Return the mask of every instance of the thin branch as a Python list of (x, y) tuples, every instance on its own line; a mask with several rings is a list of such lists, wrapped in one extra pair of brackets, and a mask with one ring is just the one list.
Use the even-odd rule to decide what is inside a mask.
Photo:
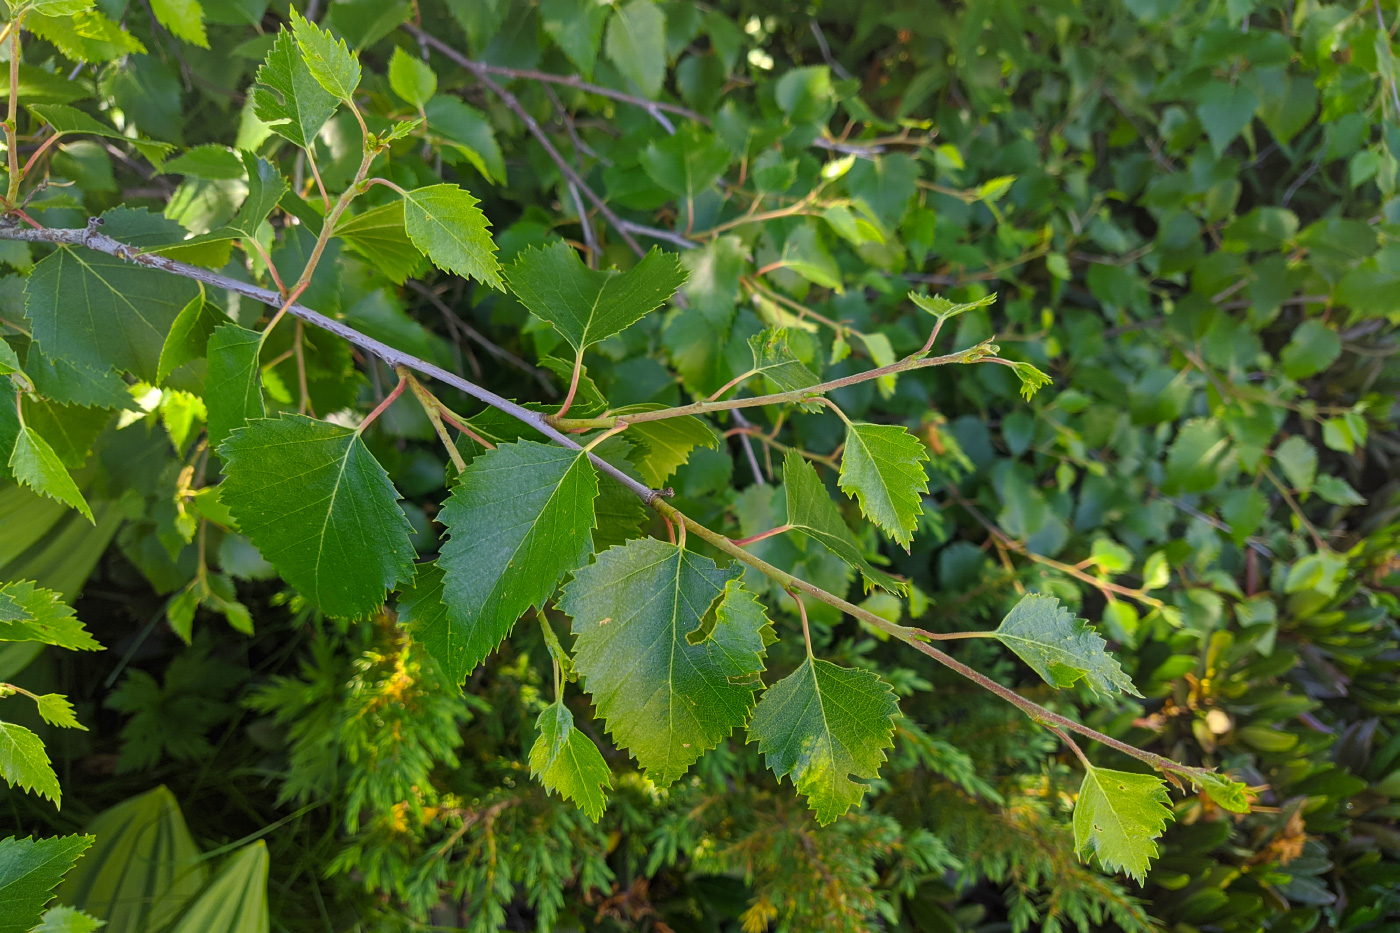
[[(496, 67), (472, 60), (435, 37), (424, 32), (411, 24), (405, 23), (402, 27), (458, 65), (472, 72), (479, 82), (494, 94), (523, 122), (564, 176), (583, 192), (634, 253), (642, 257), (646, 252), (623, 226), (621, 220), (563, 156), (537, 121), (525, 108), (514, 94), (492, 79), (492, 73), (502, 73)], [(506, 68), (507, 77), (529, 77), (538, 80), (548, 80), (543, 72), (527, 72)], [(614, 92), (606, 95), (619, 99)], [(634, 98), (639, 104), (644, 99)], [(572, 82), (558, 81), (567, 84)]]
[(756, 484), (760, 486), (765, 485), (765, 479), (759, 464), (751, 441), (747, 432), (756, 430), (740, 410), (735, 409), (731, 415), (739, 426), (745, 429), (745, 433), (740, 435), (740, 442)]
[(526, 69), (518, 69), (478, 62), (468, 58), (443, 41), (413, 25), (405, 23), (402, 27), (424, 44), (437, 50), (455, 63), (477, 74), (489, 74), (511, 79), (523, 79), (569, 87), (638, 107), (646, 111), (671, 134), (675, 133), (674, 125), (662, 114), (672, 113), (708, 126), (709, 119), (695, 111), (680, 105), (648, 99), (587, 82), (576, 75), (563, 75)]
[[(773, 394), (713, 401), (704, 400), (677, 407), (628, 414), (625, 419), (630, 423), (663, 420), (718, 411), (815, 400), (827, 392), (897, 373), (953, 363), (1005, 362), (991, 355), (994, 349), (988, 340), (972, 347), (943, 356), (919, 358), (912, 356), (882, 367), (846, 376), (806, 388)], [(610, 427), (617, 423), (617, 417), (601, 417), (593, 419), (561, 419), (555, 423), (565, 429)]]
[[(396, 349), (301, 304), (286, 305), (288, 313), (344, 339), (393, 366), (401, 365), (448, 385), (527, 424), (556, 443), (573, 450), (582, 450), (581, 445), (549, 424), (544, 415), (530, 410), (436, 365)], [(147, 253), (99, 232), (99, 227), (59, 229), (28, 229), (15, 226), (0, 226), (0, 239), (84, 247), (138, 264), (188, 278), (244, 296), (275, 308), (283, 306), (283, 300), (276, 292), (156, 254)], [(610, 476), (648, 504), (661, 495), (596, 455), (589, 454), (590, 460), (598, 470)]]
[(1016, 706), (1034, 720), (1080, 734), (1140, 760), (1159, 770), (1199, 775), (1205, 770), (1184, 766), (1164, 757), (1135, 747), (1045, 708), (986, 676), (924, 641), (916, 630), (894, 623), (780, 569), (737, 546), (726, 537), (712, 531), (681, 513), (664, 500), (656, 498), (649, 504), (664, 517), (676, 523), (726, 554), (756, 569), (790, 591), (799, 590), (885, 632)]

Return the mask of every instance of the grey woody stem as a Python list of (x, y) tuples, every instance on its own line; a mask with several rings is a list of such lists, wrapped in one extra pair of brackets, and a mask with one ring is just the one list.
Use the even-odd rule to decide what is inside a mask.
[(670, 524), (679, 525), (682, 543), (688, 531), (742, 563), (752, 566), (790, 591), (805, 593), (885, 632), (1021, 709), (1033, 720), (1077, 733), (1142, 761), (1159, 770), (1189, 775), (1205, 773), (1205, 769), (1190, 768), (1092, 729), (1025, 698), (922, 640), (920, 631), (891, 622), (768, 563), (679, 512), (666, 501), (663, 492), (649, 488), (583, 447), (551, 424), (542, 413), (532, 411), (440, 367), (396, 349), (298, 303), (287, 304), (278, 293), (152, 253), (146, 253), (98, 232), (98, 223), (76, 229), (20, 228), (11, 223), (0, 226), (0, 239), (82, 247), (227, 290), (274, 307), (285, 307), (288, 313), (340, 337), (374, 355), (393, 368), (402, 367), (429, 376), (522, 421), (561, 446), (583, 452), (598, 470), (613, 478), (659, 513)]
[[(342, 338), (379, 358), (391, 367), (401, 365), (450, 386), (527, 424), (556, 443), (573, 450), (582, 450), (581, 445), (549, 424), (542, 413), (532, 411), (438, 366), (398, 350), (301, 304), (293, 303), (286, 306), (289, 314)], [(147, 253), (99, 232), (99, 225), (91, 224), (85, 228), (51, 229), (32, 229), (0, 225), (0, 239), (84, 247), (144, 266), (188, 278), (244, 296), (275, 308), (283, 307), (284, 301), (278, 293), (153, 253)], [(589, 454), (595, 467), (619, 482), (647, 503), (661, 495), (595, 455)]]

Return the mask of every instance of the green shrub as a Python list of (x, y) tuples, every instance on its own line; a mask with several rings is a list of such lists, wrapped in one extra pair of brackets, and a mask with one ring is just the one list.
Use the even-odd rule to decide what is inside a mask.
[(16, 838), (0, 840), (0, 929), (422, 930), (1382, 930), (1400, 908), (1397, 423), (1400, 226), (1396, 5), (1212, 3), (698, 5), (650, 0), (339, 2), (16, 0), (10, 12), (0, 294), (0, 506), (0, 766)]

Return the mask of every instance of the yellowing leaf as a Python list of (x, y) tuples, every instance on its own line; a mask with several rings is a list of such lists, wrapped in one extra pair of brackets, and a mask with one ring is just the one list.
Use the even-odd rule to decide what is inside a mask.
[(612, 786), (611, 772), (601, 754), (591, 740), (573, 725), (573, 716), (561, 700), (546, 708), (538, 718), (536, 725), (539, 734), (529, 754), (530, 771), (550, 790), (574, 802), (595, 824), (600, 818), (606, 805), (606, 790)]
[(1151, 860), (1159, 854), (1155, 841), (1172, 817), (1164, 781), (1154, 775), (1123, 772), (1086, 765), (1086, 772), (1074, 810), (1073, 825), (1077, 851), (1083, 859), (1093, 854), (1107, 871), (1123, 871), (1143, 884)]

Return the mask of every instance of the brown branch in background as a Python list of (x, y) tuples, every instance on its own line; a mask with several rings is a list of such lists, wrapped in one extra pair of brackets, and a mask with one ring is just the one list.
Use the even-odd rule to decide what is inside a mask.
[(451, 326), (479, 345), (491, 355), (520, 369), (534, 378), (550, 396), (557, 396), (557, 391), (549, 374), (520, 357), (494, 343), (466, 322), (435, 292), (427, 286), (410, 278), (406, 283), (409, 287), (429, 301), (441, 313)]
[(478, 75), (494, 75), (510, 79), (523, 79), (569, 87), (638, 107), (648, 112), (668, 133), (675, 134), (674, 125), (663, 114), (672, 113), (708, 126), (709, 119), (695, 111), (680, 105), (648, 99), (587, 82), (576, 75), (564, 75), (526, 69), (518, 69), (488, 64), (468, 59), (443, 41), (411, 24), (404, 24), (403, 28), (416, 37), (422, 44), (432, 47), (456, 63)]

